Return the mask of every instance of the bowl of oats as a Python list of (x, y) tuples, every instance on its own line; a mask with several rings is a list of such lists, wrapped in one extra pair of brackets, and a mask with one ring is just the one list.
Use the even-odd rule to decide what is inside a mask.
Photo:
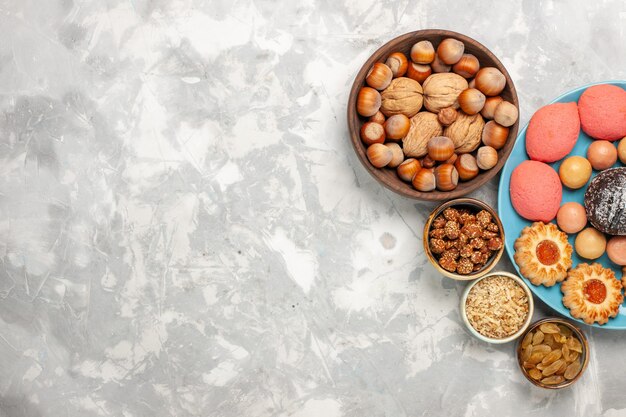
[(462, 319), (471, 334), (483, 341), (495, 344), (501, 344), (510, 342), (520, 337), (530, 325), (534, 309), (532, 294), (529, 287), (516, 275), (502, 271), (490, 273), (476, 280), (467, 286), (461, 298), (460, 309)]

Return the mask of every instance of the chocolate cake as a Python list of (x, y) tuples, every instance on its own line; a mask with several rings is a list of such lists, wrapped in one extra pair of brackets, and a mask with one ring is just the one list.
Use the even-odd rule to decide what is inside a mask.
[(613, 168), (599, 173), (591, 182), (585, 194), (584, 203), (588, 219), (595, 228), (600, 231), (612, 235), (626, 235), (626, 168)]

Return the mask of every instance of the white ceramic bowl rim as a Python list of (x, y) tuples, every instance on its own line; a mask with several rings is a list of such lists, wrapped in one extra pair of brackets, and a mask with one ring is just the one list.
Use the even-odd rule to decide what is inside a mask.
[[(463, 322), (471, 333), (477, 338), (483, 341), (494, 344), (504, 344), (515, 340), (521, 336), (531, 323), (534, 310), (534, 304), (532, 292), (526, 283), (518, 276), (509, 272), (503, 271), (493, 271), (471, 282), (465, 289), (461, 298), (460, 305), (460, 311)], [(512, 279), (522, 287), (526, 293), (529, 301), (529, 305), (528, 314), (526, 320), (517, 332), (510, 336), (500, 339), (490, 338), (481, 334), (472, 326), (467, 317), (466, 310), (466, 300), (471, 289), (480, 281), (491, 276), (505, 276)]]

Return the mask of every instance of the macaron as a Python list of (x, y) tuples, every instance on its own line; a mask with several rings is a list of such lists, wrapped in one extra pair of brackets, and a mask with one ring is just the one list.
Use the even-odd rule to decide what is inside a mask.
[(578, 108), (580, 116), (580, 121), (583, 131), (590, 136), (595, 139), (607, 140), (612, 141), (618, 140), (626, 136), (626, 91), (618, 86), (606, 84), (601, 84), (587, 88), (582, 94), (578, 102)]
[(562, 195), (562, 187), (559, 176), (553, 168), (542, 162), (529, 160), (521, 163), (513, 170), (510, 182), (510, 195), (513, 207), (520, 216), (531, 221), (538, 221), (549, 222), (555, 218), (560, 206)]
[(571, 152), (575, 145), (580, 131), (580, 122), (578, 108), (575, 102), (568, 103), (555, 103), (544, 106), (535, 112), (529, 123), (526, 134), (526, 150), (531, 160), (551, 163), (560, 160)]

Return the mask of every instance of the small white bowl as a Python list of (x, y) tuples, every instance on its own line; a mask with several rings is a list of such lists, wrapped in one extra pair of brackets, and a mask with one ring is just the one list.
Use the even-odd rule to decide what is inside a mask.
[[(513, 341), (521, 336), (530, 325), (534, 311), (534, 303), (532, 293), (529, 287), (522, 279), (515, 275), (504, 271), (494, 271), (470, 283), (465, 289), (461, 298), (460, 305), (460, 312), (462, 319), (470, 333), (482, 341), (494, 344), (503, 344)], [(466, 301), (471, 288), (483, 279), (493, 276), (504, 276), (512, 279), (522, 287), (526, 293), (529, 301), (529, 305), (528, 314), (526, 320), (519, 330), (512, 335), (502, 339), (490, 338), (481, 334), (472, 326), (467, 317), (466, 310)]]

